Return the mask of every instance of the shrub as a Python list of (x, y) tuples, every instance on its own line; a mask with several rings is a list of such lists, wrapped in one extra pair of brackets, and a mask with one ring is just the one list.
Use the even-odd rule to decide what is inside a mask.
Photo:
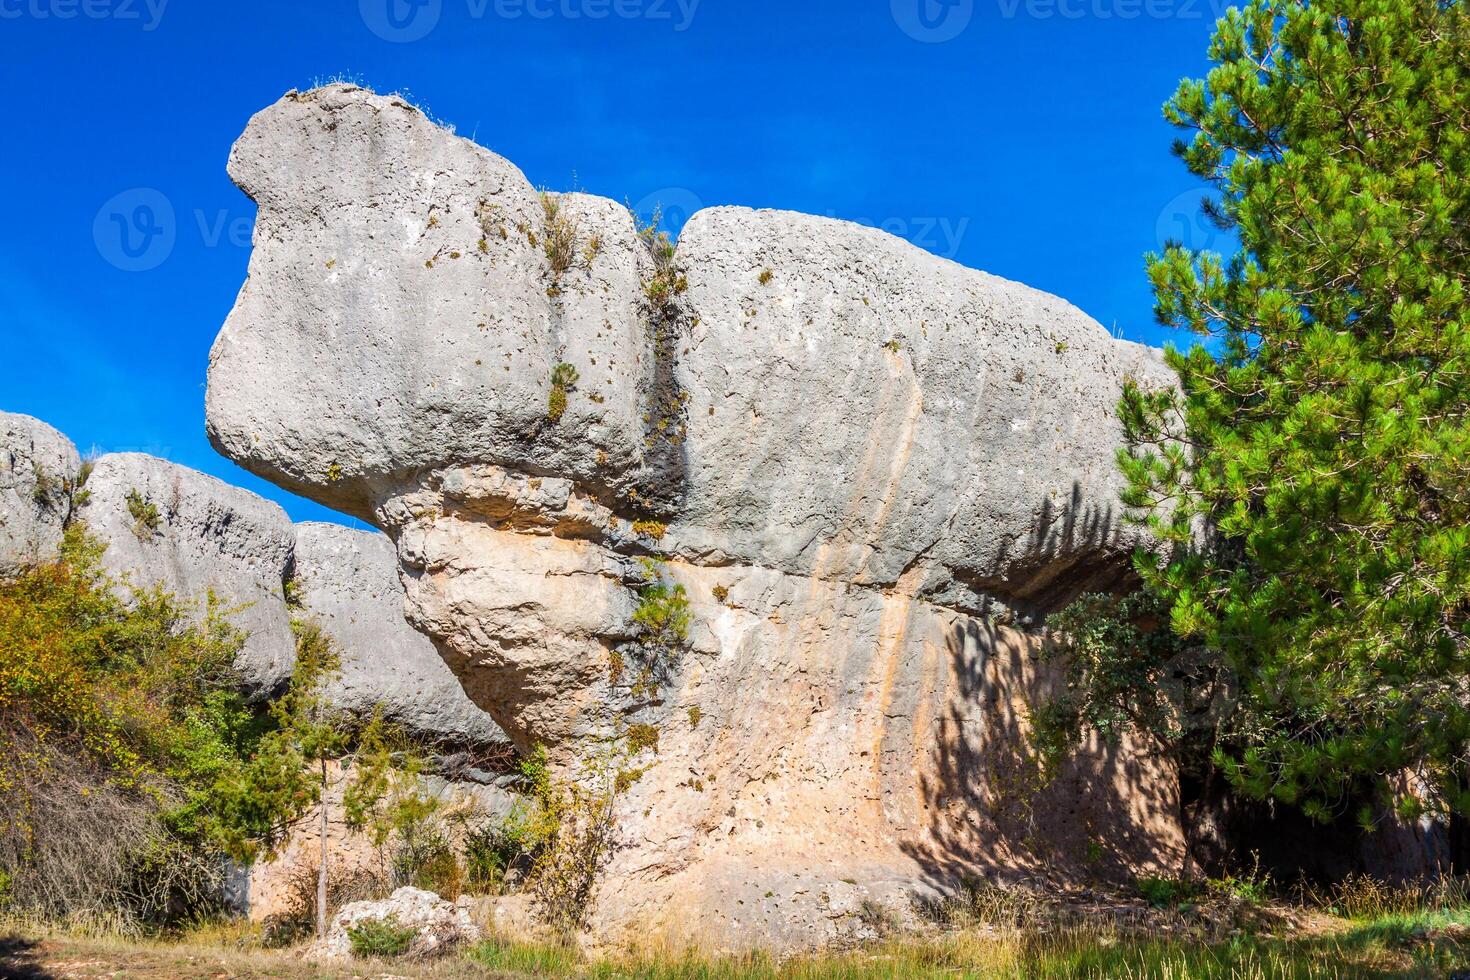
[[(263, 922), (263, 940), (266, 946), (275, 948), (292, 946), (312, 936), (318, 923), (317, 906), (319, 865), (313, 862), (294, 865), (287, 874), (284, 897), (281, 909)], [(386, 877), (372, 868), (363, 866), (347, 867), (331, 864), (329, 868), (327, 891), (326, 914), (328, 918), (346, 905), (359, 901), (378, 900), (388, 897), (392, 890)]]
[(922, 903), (918, 910), (931, 920), (944, 925), (966, 927), (978, 924), (1019, 928), (1033, 928), (1045, 924), (1052, 907), (1037, 893), (1028, 889), (1007, 887), (971, 877), (964, 880), (956, 893), (944, 899)]
[(659, 731), (657, 727), (646, 723), (636, 723), (629, 726), (625, 734), (627, 745), (630, 752), (636, 754), (646, 749), (651, 749), (657, 752), (659, 743)]
[(1152, 906), (1161, 909), (1173, 909), (1192, 900), (1198, 896), (1200, 888), (1194, 883), (1178, 878), (1148, 876), (1137, 879), (1135, 886), (1140, 896)]
[(559, 196), (544, 190), (539, 195), (543, 210), (544, 220), (542, 243), (543, 250), (551, 266), (554, 275), (558, 277), (572, 267), (577, 257), (578, 227), (574, 219), (570, 218), (562, 208)]
[(638, 236), (647, 249), (653, 265), (653, 275), (644, 285), (645, 298), (656, 313), (667, 318), (672, 317), (673, 298), (687, 290), (688, 286), (687, 278), (680, 274), (676, 266), (674, 245), (667, 233), (657, 228), (662, 219), (661, 207), (654, 214), (647, 225), (639, 226)]
[(34, 467), (34, 475), (35, 483), (32, 493), (33, 502), (39, 507), (45, 509), (50, 507), (62, 481), (58, 480), (43, 465), (37, 464)]
[(567, 398), (568, 392), (574, 388), (579, 379), (578, 372), (573, 365), (564, 362), (556, 365), (551, 374), (551, 386), (548, 405), (548, 418), (553, 422), (558, 422), (565, 412), (568, 403)]
[(532, 898), (543, 920), (562, 936), (571, 935), (584, 926), (592, 908), (598, 878), (611, 854), (616, 835), (614, 803), (617, 791), (615, 774), (608, 774), (600, 786), (589, 787), (576, 784), (550, 784), (543, 792), (540, 805), (547, 821), (554, 824), (555, 830), (536, 858), (528, 880)]
[(633, 613), (633, 622), (642, 628), (645, 646), (651, 646), (665, 661), (677, 658), (687, 643), (691, 617), (686, 589), (683, 585), (669, 583), (662, 574), (659, 563), (646, 559), (641, 559), (644, 568), (654, 580), (640, 590), (640, 603)]
[(640, 520), (632, 523), (632, 529), (636, 534), (647, 537), (655, 541), (661, 541), (667, 531), (667, 524), (656, 520)]
[(384, 919), (369, 919), (347, 930), (353, 955), (364, 958), (375, 957), (396, 957), (408, 952), (417, 934), (417, 930), (410, 926), (400, 925), (392, 916)]
[(98, 561), (103, 548), (76, 526), (66, 532), (59, 559), (0, 582), (0, 871), (8, 882), (6, 905), (13, 911), (45, 918), (81, 920), (134, 932), (210, 905), (220, 883), (222, 841), (213, 811), (213, 787), (252, 751), (258, 735), (233, 665), (242, 638), (209, 602), (198, 621), (162, 589), (136, 589), (129, 604), (120, 600)]
[(141, 540), (146, 541), (158, 531), (162, 521), (157, 506), (135, 489), (130, 489), (125, 496), (126, 505), (133, 520), (132, 531)]
[(463, 845), (466, 880), (470, 887), (481, 892), (492, 893), (500, 891), (512, 876), (526, 871), (545, 842), (545, 835), (518, 805), (504, 816), (493, 818), (466, 830)]

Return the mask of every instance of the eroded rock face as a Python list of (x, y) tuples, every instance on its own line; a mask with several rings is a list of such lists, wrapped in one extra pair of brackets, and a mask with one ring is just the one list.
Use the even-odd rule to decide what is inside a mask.
[(125, 453), (99, 457), (87, 482), (88, 498), (79, 513), (91, 533), (107, 546), (102, 559), (109, 572), (136, 588), (158, 585), (201, 608), (212, 591), (233, 624), (247, 634), (237, 664), (251, 689), (263, 694), (280, 689), (290, 677), (295, 663), (295, 644), (284, 593), (294, 545), (294, 529), (288, 517), (278, 505), (197, 471), (143, 454)]
[(385, 900), (355, 902), (344, 907), (334, 916), (325, 940), (313, 949), (314, 954), (330, 958), (344, 958), (352, 955), (352, 932), (371, 922), (384, 922), (398, 928), (412, 931), (412, 939), (401, 955), (421, 959), (443, 955), (456, 947), (478, 941), (480, 934), (466, 907), (449, 902), (431, 892), (403, 886)]
[(52, 427), (29, 416), (0, 412), (0, 575), (11, 574), (23, 565), (54, 555), (72, 510), (72, 495), (81, 469), (80, 455), (71, 441)]
[[(660, 741), (627, 764), (642, 773), (622, 798), (623, 838), (595, 925), (605, 935), (656, 928), (711, 942), (805, 944), (854, 933), (863, 897), (897, 903), (981, 870), (1097, 873), (1172, 861), (1180, 846), (1173, 774), (1131, 745), (1081, 753), (1063, 779), (1043, 788), (1025, 741), (1027, 705), (1049, 682), (1036, 663), (1038, 617), (1083, 589), (1117, 582), (1135, 538), (1114, 519), (1116, 402), (1124, 377), (1168, 384), (1167, 371), (1149, 349), (1116, 341), (1084, 314), (1052, 296), (947, 262), (870, 228), (800, 215), (721, 207), (694, 215), (679, 240), (667, 302), (644, 298), (656, 269), (622, 208), (584, 195), (559, 195), (549, 210), (510, 163), (440, 129), (404, 103), (343, 85), (288, 97), (255, 117), (231, 158), (231, 174), (261, 205), (249, 278), (210, 356), (210, 437), (244, 466), (295, 490), (371, 519), (396, 540), (410, 621), (433, 640), (468, 692), (522, 746), (545, 743), (570, 765), (592, 734), (615, 737), (632, 723), (654, 726)], [(652, 578), (684, 586), (692, 614), (686, 650), (653, 673), (635, 613)], [(579, 376), (560, 421), (547, 413), (552, 367), (566, 362)]]
[(337, 642), (341, 652), (341, 677), (331, 685), (331, 703), (364, 716), (380, 710), (386, 719), (441, 745), (483, 746), (504, 743), (504, 735), (489, 716), (471, 702), (426, 637), (408, 625), (404, 617), (404, 592), (399, 582), (394, 546), (384, 535), (325, 523), (296, 524), (293, 576), (303, 611), (318, 621)]

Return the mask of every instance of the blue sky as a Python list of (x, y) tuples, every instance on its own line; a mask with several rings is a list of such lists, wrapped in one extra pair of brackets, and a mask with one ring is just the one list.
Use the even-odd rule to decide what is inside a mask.
[[(223, 164), (250, 115), (290, 90), (343, 75), (378, 89), (404, 91), (436, 117), (515, 162), (537, 186), (582, 189), (641, 206), (662, 199), (676, 225), (691, 207), (726, 203), (826, 214), (882, 226), (940, 255), (1062, 295), (1124, 337), (1161, 345), (1166, 333), (1153, 324), (1141, 256), (1166, 236), (1208, 246), (1212, 236), (1194, 211), (1202, 188), (1167, 151), (1174, 134), (1158, 110), (1181, 77), (1201, 74), (1218, 0), (270, 0), (234, 4), (194, 0), (0, 0), (0, 83), (6, 93), (6, 146), (0, 157), (4, 231), (0, 236), (0, 409), (36, 415), (70, 435), (84, 451), (142, 450), (203, 470), (275, 498), (297, 519), (340, 519), (245, 473), (214, 452), (204, 436), (203, 385), (208, 350), (244, 279), (254, 207), (229, 181)], [(134, 258), (124, 252), (109, 215), (151, 201), (160, 245)]]

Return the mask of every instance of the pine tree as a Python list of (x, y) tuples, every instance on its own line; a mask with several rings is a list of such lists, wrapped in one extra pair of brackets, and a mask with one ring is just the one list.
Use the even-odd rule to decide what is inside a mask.
[(1136, 561), (1147, 587), (1163, 600), (1176, 636), (1210, 651), (1238, 680), (1238, 698), (1215, 760), (1241, 791), (1298, 805), (1323, 820), (1362, 804), (1364, 787), (1385, 787), (1390, 774), (1412, 773), (1422, 792), (1393, 801), (1406, 816), (1421, 808), (1470, 813), (1466, 754), (1470, 720), (1470, 304), (1470, 21), (1463, 4), (1426, 0), (1258, 0), (1220, 20), (1208, 52), (1215, 65), (1204, 80), (1185, 80), (1164, 109), (1167, 120), (1194, 135), (1174, 150), (1216, 193), (1203, 204), (1207, 215), (1238, 236), (1239, 250), (1229, 258), (1173, 246), (1147, 258), (1159, 322), (1203, 336), (1188, 352), (1168, 351), (1180, 390), (1148, 391), (1129, 384), (1120, 408), (1129, 442), (1119, 459), (1129, 481), (1125, 501), (1165, 545)]

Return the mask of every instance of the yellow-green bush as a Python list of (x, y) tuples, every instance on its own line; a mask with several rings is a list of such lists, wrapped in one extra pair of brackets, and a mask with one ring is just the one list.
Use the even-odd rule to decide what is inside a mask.
[(215, 892), (220, 868), (211, 788), (246, 757), (258, 734), (256, 721), (241, 694), (233, 662), (242, 641), (211, 597), (198, 615), (160, 589), (135, 589), (131, 603), (122, 602), (98, 562), (102, 548), (77, 526), (67, 532), (60, 557), (0, 582), (0, 873), (9, 884), (0, 902), (10, 912), (136, 928), (162, 919), (181, 906), (207, 902)]

